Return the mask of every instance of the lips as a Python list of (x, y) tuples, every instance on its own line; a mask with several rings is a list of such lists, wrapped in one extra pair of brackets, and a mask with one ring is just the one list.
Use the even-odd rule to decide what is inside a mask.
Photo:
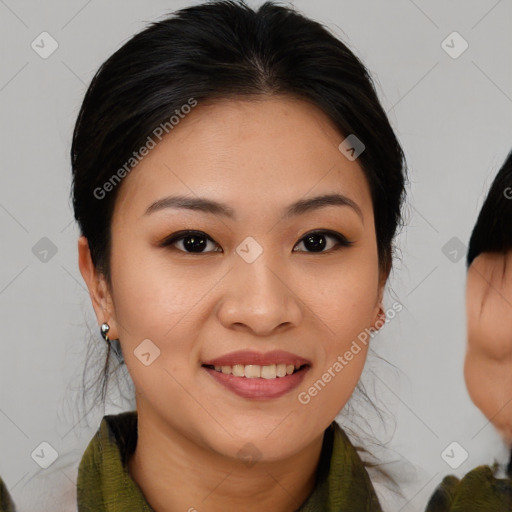
[(243, 350), (245, 351), (238, 351), (227, 354), (218, 358), (207, 360), (202, 363), (203, 366), (223, 366), (246, 365), (254, 365), (263, 366), (275, 364), (280, 364), (293, 365), (297, 367), (306, 365), (310, 366), (311, 362), (307, 359), (295, 354), (289, 352), (277, 350), (264, 353), (253, 351)]
[(286, 374), (285, 376), (268, 379), (264, 378), (250, 378), (238, 376), (221, 372), (203, 365), (205, 373), (217, 383), (234, 394), (245, 399), (258, 400), (271, 400), (283, 397), (299, 386), (306, 376), (310, 368), (307, 364), (291, 374)]

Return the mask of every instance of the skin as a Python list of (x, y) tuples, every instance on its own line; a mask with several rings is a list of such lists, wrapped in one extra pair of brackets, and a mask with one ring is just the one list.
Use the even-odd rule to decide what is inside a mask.
[(470, 396), (474, 403), (493, 424), (509, 447), (512, 445), (512, 251), (508, 251), (505, 255), (498, 253), (483, 253), (474, 259), (468, 271), (466, 293), (467, 325), (467, 347), (464, 370), (466, 383)]
[[(235, 100), (199, 105), (124, 179), (112, 218), (111, 287), (93, 266), (85, 237), (79, 239), (79, 267), (88, 287), (99, 324), (109, 322), (111, 340), (119, 337), (127, 366), (135, 385), (140, 436), (128, 468), (152, 507), (160, 512), (181, 510), (216, 511), (234, 510), (283, 512), (298, 508), (312, 491), (325, 430), (348, 401), (363, 370), (367, 352), (365, 346), (307, 406), (298, 402), (297, 393), (308, 389), (347, 350), (359, 333), (385, 319), (381, 303), (387, 275), (380, 274), (371, 197), (368, 183), (357, 161), (350, 161), (337, 149), (343, 138), (326, 115), (310, 103), (290, 98), (277, 96), (254, 100)], [(286, 350), (309, 359), (313, 363), (301, 386), (277, 399), (256, 400), (239, 397), (222, 387), (201, 366), (202, 362), (243, 348), (259, 351)], [(145, 216), (146, 209), (155, 201), (171, 194), (206, 197), (229, 205), (237, 213), (234, 220), (216, 214), (166, 208)], [(297, 200), (333, 192), (344, 193), (360, 207), (362, 218), (349, 206), (329, 206), (288, 219), (281, 219), (284, 208)], [(158, 245), (166, 236), (183, 229), (201, 230), (212, 239), (202, 253), (189, 253), (181, 240), (166, 248)], [(323, 254), (307, 248), (302, 238), (315, 229), (333, 229), (355, 243), (349, 247), (338, 246), (336, 240), (326, 236)], [(247, 263), (235, 250), (248, 235), (256, 239), (264, 251), (253, 263)], [(148, 367), (133, 355), (143, 339), (150, 339), (161, 351), (160, 356)], [(249, 441), (261, 452), (259, 460), (249, 468), (236, 454)]]

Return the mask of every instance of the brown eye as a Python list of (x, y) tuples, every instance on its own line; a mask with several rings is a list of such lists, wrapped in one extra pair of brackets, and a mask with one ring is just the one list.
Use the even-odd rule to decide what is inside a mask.
[[(168, 247), (175, 246), (175, 248), (183, 252), (190, 253), (220, 252), (222, 252), (215, 249), (214, 251), (206, 251), (203, 249), (207, 248), (209, 243), (219, 246), (210, 237), (203, 232), (199, 231), (181, 231), (171, 235), (171, 236), (165, 239), (160, 245), (162, 247)], [(178, 244), (182, 244), (180, 248)]]
[[(201, 231), (195, 231), (187, 230), (174, 233), (165, 239), (159, 246), (171, 248), (190, 254), (201, 254), (213, 252), (223, 252), (214, 240), (205, 233)], [(306, 252), (315, 253), (324, 253), (350, 246), (353, 242), (346, 239), (342, 234), (328, 230), (321, 230), (308, 233), (303, 237), (293, 250), (295, 252), (303, 252), (296, 249), (300, 243), (304, 244)], [(219, 249), (204, 250), (212, 245)]]
[[(303, 243), (308, 252), (329, 252), (330, 249), (337, 250), (342, 247), (350, 246), (353, 242), (349, 241), (342, 234), (332, 231), (325, 230), (319, 231), (310, 232), (301, 239), (300, 243)], [(330, 245), (325, 239), (331, 239), (336, 241), (335, 245)], [(326, 246), (329, 250), (325, 251)], [(297, 252), (295, 248), (293, 252)]]

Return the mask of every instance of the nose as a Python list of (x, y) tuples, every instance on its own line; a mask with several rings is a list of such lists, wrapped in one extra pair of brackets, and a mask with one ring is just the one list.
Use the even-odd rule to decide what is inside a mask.
[(224, 327), (242, 332), (246, 331), (257, 336), (265, 336), (298, 326), (302, 320), (303, 312), (303, 304), (293, 288), (293, 283), (290, 282), (290, 273), (283, 264), (279, 264), (264, 251), (255, 261), (249, 263), (236, 256), (234, 264), (223, 283), (224, 287), (217, 313), (220, 321)]

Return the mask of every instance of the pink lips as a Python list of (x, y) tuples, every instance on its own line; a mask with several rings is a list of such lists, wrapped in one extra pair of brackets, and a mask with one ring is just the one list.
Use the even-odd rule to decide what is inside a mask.
[(273, 379), (255, 378), (237, 377), (231, 374), (225, 374), (203, 366), (204, 369), (219, 383), (237, 395), (245, 398), (262, 400), (278, 398), (290, 392), (300, 384), (309, 370), (309, 366), (304, 367), (290, 375)]
[[(221, 357), (206, 361), (201, 365), (216, 381), (235, 394), (244, 398), (262, 400), (278, 398), (290, 392), (300, 384), (311, 367), (310, 361), (298, 355), (284, 351), (274, 351), (263, 353), (248, 350), (229, 353)], [(231, 374), (225, 374), (209, 367), (219, 366), (252, 365), (267, 366), (273, 364), (280, 364), (293, 365), (301, 368), (292, 374), (272, 379), (238, 377)]]

